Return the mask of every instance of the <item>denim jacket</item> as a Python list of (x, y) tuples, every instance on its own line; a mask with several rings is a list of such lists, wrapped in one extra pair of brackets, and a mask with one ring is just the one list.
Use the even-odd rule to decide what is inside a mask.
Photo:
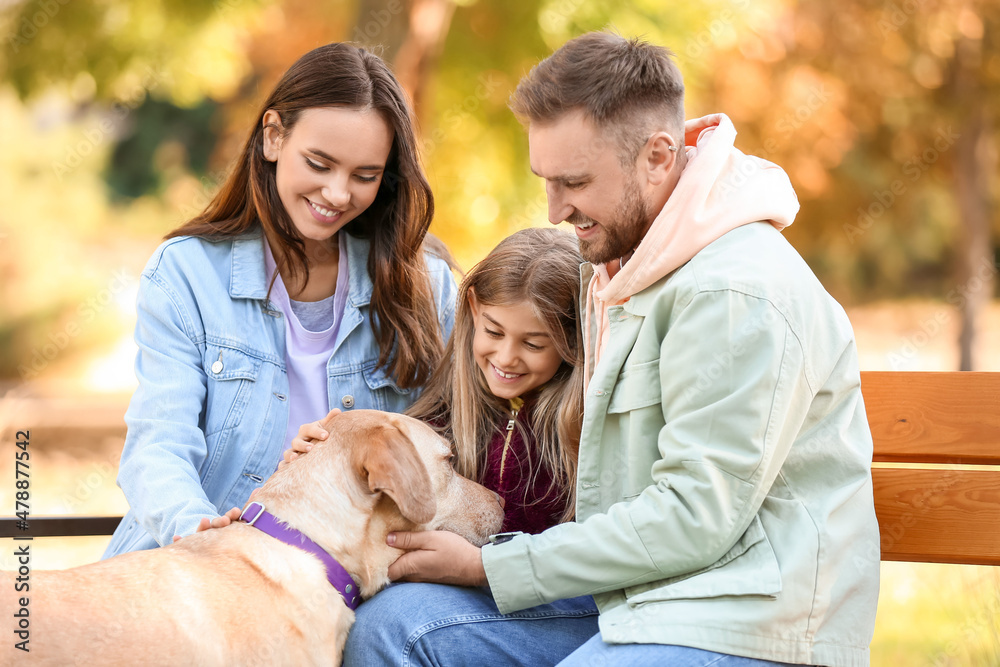
[(562, 598), (592, 593), (600, 610), (601, 635), (605, 642), (674, 644), (786, 663), (854, 667), (868, 665), (878, 592), (880, 556), (870, 468), (873, 447), (862, 397), (854, 336), (844, 311), (825, 291), (802, 259), (769, 223), (752, 223), (726, 233), (677, 270), (608, 312), (609, 340), (588, 386), (579, 455), (576, 521), (482, 548), (483, 563), (499, 610), (505, 613)]
[[(131, 508), (115, 532), (104, 557), (170, 544), (173, 536), (193, 533), (201, 519), (244, 504), (252, 491), (271, 475), (281, 457), (289, 412), (283, 316), (266, 297), (268, 289), (261, 232), (215, 243), (194, 237), (179, 237), (166, 241), (156, 250), (140, 278), (135, 339), (139, 349), (135, 367), (139, 385), (126, 412), (127, 434), (117, 478)], [(418, 392), (399, 388), (382, 368), (377, 368), (378, 346), (371, 329), (369, 308), (373, 287), (367, 268), (369, 242), (345, 234), (348, 259), (349, 291), (333, 354), (327, 366), (329, 407), (404, 411), (415, 399)], [(451, 271), (443, 260), (427, 254), (426, 258), (443, 337), (448, 337), (453, 325), (457, 290)]]

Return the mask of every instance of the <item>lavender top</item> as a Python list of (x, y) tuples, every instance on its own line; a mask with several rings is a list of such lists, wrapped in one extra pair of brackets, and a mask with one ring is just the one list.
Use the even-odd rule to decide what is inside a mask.
[[(285, 352), (289, 386), (289, 413), (283, 449), (287, 450), (302, 424), (322, 419), (329, 411), (329, 397), (327, 364), (332, 356), (348, 292), (348, 270), (347, 253), (340, 252), (337, 285), (334, 295), (318, 302), (300, 302), (291, 300), (279, 274), (275, 280), (271, 294), (272, 301), (284, 315), (286, 339)], [(265, 239), (265, 266), (268, 279), (274, 274), (276, 263)]]

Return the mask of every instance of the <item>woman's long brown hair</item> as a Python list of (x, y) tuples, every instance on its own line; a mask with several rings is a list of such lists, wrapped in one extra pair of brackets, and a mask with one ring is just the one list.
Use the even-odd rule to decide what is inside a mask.
[(401, 86), (381, 59), (369, 52), (349, 44), (333, 43), (318, 48), (302, 56), (283, 76), (263, 105), (248, 139), (223, 186), (203, 212), (165, 237), (192, 236), (215, 240), (240, 236), (262, 225), (270, 240), (278, 239), (281, 246), (272, 250), (294, 277), (301, 272), (308, 279), (308, 267), (303, 239), (299, 236), (278, 195), (274, 164), (264, 158), (264, 113), (271, 108), (279, 114), (284, 134), (291, 132), (302, 112), (310, 108), (331, 107), (378, 111), (394, 131), (394, 139), (376, 199), (368, 209), (344, 227), (349, 234), (370, 240), (368, 268), (373, 284), (371, 328), (379, 344), (379, 363), (402, 389), (424, 385), (441, 359), (443, 343), (422, 249), (434, 209), (433, 196), (418, 160), (412, 114)]

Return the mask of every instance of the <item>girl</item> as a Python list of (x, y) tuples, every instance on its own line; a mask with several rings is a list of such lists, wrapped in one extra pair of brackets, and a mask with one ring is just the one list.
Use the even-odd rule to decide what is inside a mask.
[[(574, 515), (574, 487), (583, 402), (581, 349), (577, 317), (580, 256), (575, 238), (554, 229), (531, 228), (517, 232), (503, 241), (468, 274), (460, 287), (454, 332), (447, 345), (444, 358), (419, 400), (405, 412), (430, 424), (455, 446), (455, 470), (497, 492), (505, 500), (505, 531), (539, 532)], [(309, 451), (312, 441), (325, 439), (328, 434), (315, 423), (303, 425), (284, 458), (292, 461), (299, 452)]]
[[(424, 393), (407, 413), (427, 420), (454, 443), (456, 469), (500, 494), (505, 500), (505, 531), (537, 532), (574, 516), (576, 465), (583, 402), (581, 344), (577, 317), (581, 260), (575, 238), (554, 229), (527, 229), (501, 242), (462, 282), (454, 331), (442, 362)], [(491, 664), (489, 640), (498, 636), (490, 629), (500, 622), (511, 644), (529, 646), (534, 640), (533, 623), (542, 618), (561, 645), (548, 647), (549, 652), (567, 654), (597, 632), (597, 609), (590, 595), (564, 600), (506, 615), (500, 614), (488, 588), (442, 586), (437, 583), (395, 583), (360, 606), (344, 652), (344, 666), (394, 665), (411, 663), (455, 664), (452, 654), (428, 654), (426, 649), (457, 644), (483, 647), (476, 664)], [(479, 549), (451, 533), (434, 531), (393, 535), (407, 552), (389, 569), (414, 580), (446, 583), (463, 560), (451, 556)], [(315, 424), (304, 425), (285, 458), (290, 460), (326, 434)], [(425, 556), (445, 566), (424, 568)], [(433, 634), (435, 642), (423, 642)]]
[(554, 229), (525, 229), (505, 239), (469, 273), (460, 290), (455, 330), (448, 343), (444, 358), (423, 395), (406, 413), (433, 424), (455, 447), (457, 472), (496, 491), (505, 500), (505, 531), (537, 532), (573, 517), (576, 464), (583, 404), (583, 368), (579, 358), (581, 346), (576, 316), (581, 258), (575, 238)]
[(433, 198), (418, 161), (411, 113), (400, 85), (379, 57), (348, 44), (329, 44), (306, 54), (285, 73), (262, 107), (243, 150), (223, 187), (203, 213), (171, 233), (153, 256), (141, 277), (136, 334), (138, 387), (126, 414), (128, 429), (118, 481), (132, 507), (114, 535), (105, 556), (158, 546), (208, 525), (225, 525), (235, 514), (217, 517), (221, 507), (241, 507), (255, 488), (270, 475), (301, 424), (323, 416), (334, 406), (402, 411), (412, 403), (437, 366), (454, 317), (455, 284), (444, 260), (424, 254), (424, 239), (433, 214)]

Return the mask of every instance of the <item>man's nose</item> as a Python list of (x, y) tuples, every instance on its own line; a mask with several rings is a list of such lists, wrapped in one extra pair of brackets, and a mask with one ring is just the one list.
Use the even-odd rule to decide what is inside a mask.
[(573, 208), (562, 196), (556, 189), (555, 184), (548, 184), (546, 190), (546, 194), (548, 205), (548, 218), (551, 224), (558, 224), (566, 220), (573, 213)]

